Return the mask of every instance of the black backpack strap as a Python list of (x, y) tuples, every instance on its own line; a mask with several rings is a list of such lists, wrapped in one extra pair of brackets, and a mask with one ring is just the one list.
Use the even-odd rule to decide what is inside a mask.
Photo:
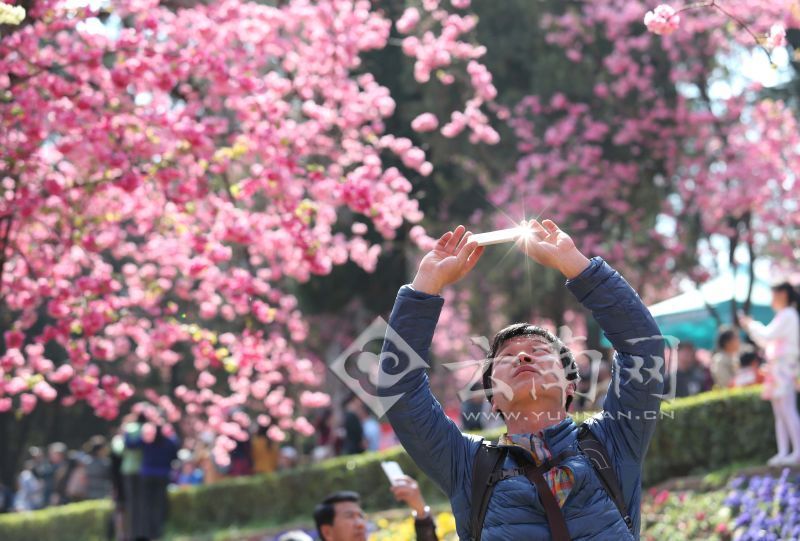
[(503, 469), (503, 464), (509, 449), (484, 440), (475, 457), (473, 465), (471, 514), (470, 519), (470, 541), (480, 541), (486, 513), (496, 483), (505, 479), (516, 476), (525, 476), (536, 487), (545, 510), (553, 541), (569, 541), (569, 535), (561, 509), (544, 478), (545, 473), (565, 460), (577, 454), (575, 451), (567, 450), (535, 467), (531, 464), (519, 467)]
[(544, 476), (552, 466), (546, 463), (537, 467), (532, 464), (528, 464), (526, 468), (526, 476), (531, 483), (536, 487), (539, 499), (545, 511), (546, 517), (550, 531), (550, 539), (553, 541), (570, 541), (571, 539), (563, 513), (559, 504)]
[(495, 484), (503, 478), (501, 470), (508, 450), (491, 442), (483, 440), (474, 458), (472, 476), (472, 490), (470, 524), (470, 540), (475, 541), (480, 541), (482, 533), (484, 520)]
[(600, 479), (601, 483), (619, 511), (629, 529), (633, 531), (633, 522), (628, 512), (626, 503), (612, 463), (602, 442), (594, 435), (586, 424), (582, 424), (579, 429), (578, 440), (579, 448), (588, 459)]

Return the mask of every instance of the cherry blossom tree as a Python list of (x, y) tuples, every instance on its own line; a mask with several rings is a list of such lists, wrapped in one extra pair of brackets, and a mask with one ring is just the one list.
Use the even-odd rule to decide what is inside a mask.
[[(282, 440), (289, 430), (308, 435), (313, 429), (303, 412), (329, 403), (327, 395), (314, 391), (326, 373), (318, 358), (303, 346), (310, 329), (291, 290), (298, 285), (349, 260), (371, 273), (381, 252), (380, 241), (368, 240), (368, 231), (389, 240), (404, 223), (417, 223), (422, 217), (408, 177), (418, 182), (433, 170), (424, 152), (409, 139), (386, 133), (385, 124), (396, 108), (391, 94), (362, 68), (362, 54), (387, 47), (392, 22), (368, 0), (293, 0), (274, 6), (235, 0), (170, 9), (156, 0), (112, 1), (99, 10), (57, 0), (35, 0), (18, 7), (0, 3), (0, 195), (0, 308), (4, 330), (0, 362), (0, 413), (30, 414), (40, 402), (86, 403), (103, 419), (114, 419), (132, 404), (154, 424), (189, 434), (208, 432), (215, 437), (214, 455), (221, 465), (254, 421), (268, 428), (271, 439)], [(497, 141), (480, 106), (494, 98), (490, 74), (476, 61), (484, 52), (466, 39), (476, 21), (426, 1), (418, 47), (404, 46), (416, 59), (419, 73), (436, 69), (466, 79), (476, 92), (459, 121), (480, 143)], [(413, 123), (416, 130), (433, 129), (429, 115)], [(454, 2), (452, 9), (465, 9), (468, 3)]]
[[(564, 61), (586, 75), (586, 86), (525, 98), (516, 105), (512, 121), (521, 155), (515, 171), (494, 191), (493, 201), (512, 216), (543, 212), (568, 225), (587, 251), (606, 256), (643, 279), (638, 285), (648, 295), (681, 275), (675, 271), (686, 268), (696, 280), (706, 279), (708, 270), (699, 267), (700, 256), (712, 250), (711, 236), (728, 237), (731, 259), (739, 243), (749, 246), (753, 258), (761, 254), (791, 257), (796, 235), (795, 208), (799, 187), (795, 181), (797, 142), (796, 120), (786, 104), (763, 97), (758, 81), (737, 91), (731, 80), (740, 76), (725, 66), (725, 58), (749, 48), (757, 55), (785, 45), (783, 27), (797, 25), (796, 6), (791, 2), (710, 2), (656, 7), (654, 2), (570, 3), (557, 13), (545, 13), (540, 22), (547, 41), (563, 51)], [(723, 97), (711, 87), (735, 89)]]
[[(585, 251), (604, 256), (622, 269), (649, 303), (670, 295), (685, 276), (701, 283), (716, 270), (709, 264), (726, 257), (733, 264), (766, 256), (777, 263), (796, 261), (798, 187), (796, 181), (797, 121), (788, 101), (777, 99), (756, 81), (742, 84), (741, 57), (751, 56), (762, 62), (773, 60), (786, 44), (784, 37), (800, 26), (800, 11), (793, 2), (674, 2), (669, 10), (650, 2), (509, 2), (505, 18), (487, 3), (475, 3), (482, 27), (499, 27), (521, 52), (518, 61), (500, 38), (480, 37), (489, 50), (485, 60), (500, 90), (497, 101), (510, 110), (512, 134), (499, 145), (514, 143), (519, 154), (511, 174), (493, 168), (492, 158), (474, 166), (475, 178), (485, 189), (494, 208), (483, 206), (468, 222), (474, 227), (508, 227), (524, 216), (552, 216), (575, 235)], [(470, 335), (489, 335), (510, 321), (551, 321), (556, 331), (571, 307), (562, 294), (562, 280), (537, 268), (527, 269), (506, 250), (494, 248), (486, 253), (480, 268), (445, 307), (433, 346), (440, 359), (457, 361), (467, 352), (468, 341), (452, 338), (464, 335), (463, 304), (469, 303)], [(589, 327), (589, 347), (599, 346), (598, 329)], [(668, 31), (654, 34), (653, 18)], [(503, 71), (506, 65), (514, 66), (516, 73)]]

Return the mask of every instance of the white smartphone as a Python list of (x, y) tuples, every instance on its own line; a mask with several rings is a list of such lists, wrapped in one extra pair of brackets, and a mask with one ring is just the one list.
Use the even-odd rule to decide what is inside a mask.
[(386, 475), (390, 482), (390, 484), (395, 485), (400, 479), (404, 477), (404, 474), (398, 463), (394, 461), (383, 461), (381, 465)]
[(503, 243), (516, 242), (524, 233), (524, 228), (520, 227), (505, 229), (484, 233), (475, 234), (471, 236), (470, 241), (476, 241), (479, 246), (485, 246)]

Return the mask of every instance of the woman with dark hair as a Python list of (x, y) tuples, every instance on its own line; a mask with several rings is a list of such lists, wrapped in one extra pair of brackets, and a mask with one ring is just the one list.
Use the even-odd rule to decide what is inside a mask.
[(773, 287), (772, 309), (776, 312), (773, 320), (766, 326), (746, 316), (741, 316), (742, 324), (754, 341), (765, 350), (767, 366), (763, 397), (771, 401), (774, 416), (778, 453), (768, 461), (768, 465), (800, 464), (800, 415), (797, 410), (795, 381), (798, 373), (798, 363), (800, 359), (800, 316), (798, 312), (798, 293), (791, 284), (785, 282)]

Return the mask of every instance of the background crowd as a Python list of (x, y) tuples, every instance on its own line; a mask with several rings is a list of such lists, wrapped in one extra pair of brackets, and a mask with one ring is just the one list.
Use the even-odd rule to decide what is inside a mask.
[[(313, 436), (296, 446), (271, 440), (266, 427), (254, 425), (248, 439), (238, 442), (230, 455), (230, 463), (223, 466), (215, 462), (209, 440), (188, 440), (183, 447), (175, 435), (166, 436), (158, 429), (149, 437), (141, 432), (147, 423), (143, 416), (128, 416), (116, 434), (93, 436), (79, 449), (70, 449), (62, 442), (51, 443), (46, 448), (30, 447), (14, 486), (3, 486), (0, 492), (0, 511), (27, 511), (91, 499), (112, 497), (129, 518), (147, 507), (162, 508), (167, 487), (207, 484), (231, 477), (269, 473), (334, 457), (384, 449), (397, 443), (387, 422), (382, 423), (356, 395), (349, 395), (335, 407), (322, 408), (317, 411)], [(719, 328), (714, 351), (699, 350), (690, 342), (679, 342), (674, 358), (668, 357), (668, 386), (664, 392), (678, 398), (695, 395), (712, 389), (748, 386), (765, 382), (763, 352), (737, 326), (724, 325)], [(586, 356), (577, 358), (582, 376), (572, 411), (598, 411), (601, 407), (611, 381), (610, 350), (606, 350), (594, 366)], [(501, 426), (502, 422), (491, 415), (482, 393), (474, 393), (472, 397), (459, 403), (453, 401), (446, 410), (464, 431), (477, 431)], [(163, 524), (165, 517), (156, 517), (153, 521)]]

